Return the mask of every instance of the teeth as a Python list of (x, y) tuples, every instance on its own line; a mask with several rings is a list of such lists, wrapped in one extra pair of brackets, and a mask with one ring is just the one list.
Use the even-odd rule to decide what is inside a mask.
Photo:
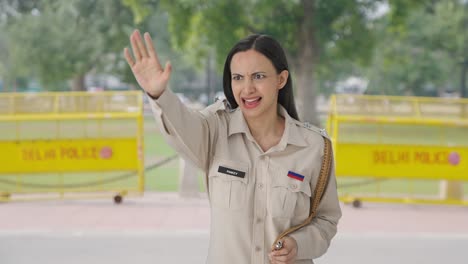
[(257, 99), (245, 99), (245, 101), (250, 103), (253, 102), (257, 101), (259, 98), (255, 98)]

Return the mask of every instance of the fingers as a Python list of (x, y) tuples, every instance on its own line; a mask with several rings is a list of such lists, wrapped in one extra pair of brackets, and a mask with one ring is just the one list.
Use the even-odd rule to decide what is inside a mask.
[(293, 264), (295, 262), (295, 258), (290, 255), (286, 255), (288, 256), (280, 256), (272, 257), (270, 258), (270, 262), (273, 264)]
[(135, 63), (132, 57), (128, 48), (126, 48), (128, 47), (124, 48), (124, 55), (126, 60), (130, 67), (134, 67), (133, 66)]
[(144, 35), (144, 42), (138, 30), (136, 30), (130, 35), (130, 40), (133, 53), (135, 60), (133, 60), (130, 52), (125, 50), (125, 57), (127, 61), (131, 66), (145, 58), (150, 58), (155, 59), (156, 63), (156, 67), (161, 71), (162, 67), (156, 52), (154, 46), (153, 42), (149, 33), (147, 31)]
[(153, 42), (151, 37), (149, 33), (147, 31), (144, 35), (145, 43), (148, 50), (148, 55), (153, 58), (155, 58), (158, 62), (159, 64), (159, 60), (156, 51), (155, 51)]
[(143, 59), (144, 58), (149, 57), (148, 53), (140, 33), (137, 29), (135, 33), (134, 32), (136, 42), (139, 49), (140, 53)]
[(290, 250), (283, 248), (283, 249), (275, 251), (272, 251), (269, 255), (269, 257), (272, 263), (285, 263), (289, 260), (292, 259), (292, 254), (288, 254), (290, 253)]
[(289, 253), (291, 250), (287, 248), (282, 248), (282, 249), (275, 251), (272, 252), (272, 255), (276, 256), (280, 256), (289, 254)]
[(276, 256), (272, 257), (272, 260), (276, 263), (291, 263), (294, 258), (293, 258), (292, 254), (287, 254), (289, 255), (280, 256)]
[(295, 242), (295, 240), (291, 240), (291, 238), (287, 237), (283, 240), (283, 248), (279, 250), (274, 250), (268, 254), (272, 264), (285, 264), (294, 263), (297, 256), (297, 245)]
[(137, 62), (142, 59), (148, 57), (149, 57), (148, 52), (143, 42), (140, 32), (137, 30), (136, 30), (131, 34), (130, 38), (132, 49), (134, 53), (135, 58)]
[(136, 30), (131, 34), (130, 39), (131, 45), (134, 56), (136, 61), (138, 62), (142, 57), (139, 47), (136, 35), (138, 34)]
[(163, 72), (165, 78), (168, 80), (169, 80), (172, 70), (172, 66), (170, 62), (171, 61), (167, 61), (165, 65), (164, 72), (164, 74)]
[[(162, 68), (156, 51), (155, 50), (153, 42), (151, 37), (149, 33), (147, 31), (144, 35), (145, 42), (148, 52), (149, 57), (155, 59), (158, 68), (160, 69)], [(166, 65), (167, 67), (167, 62)]]

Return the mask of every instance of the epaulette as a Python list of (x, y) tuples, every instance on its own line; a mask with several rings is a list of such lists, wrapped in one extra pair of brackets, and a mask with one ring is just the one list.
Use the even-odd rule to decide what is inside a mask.
[(217, 112), (226, 112), (230, 113), (234, 111), (235, 111), (235, 109), (233, 110), (227, 100), (225, 99), (216, 98), (214, 103), (213, 103), (205, 108), (202, 112), (207, 114), (209, 113), (213, 114)]
[[(220, 97), (216, 96), (218, 97), (215, 97), (215, 104), (219, 103), (223, 103), (222, 104), (224, 107), (221, 109), (231, 113), (232, 112), (233, 112), (237, 109), (233, 109), (230, 104), (227, 100), (226, 98)], [(217, 110), (222, 110), (220, 109), (219, 109)]]
[(295, 120), (294, 120), (297, 125), (301, 127), (305, 128), (309, 130), (317, 133), (324, 137), (329, 137), (326, 131), (326, 129), (320, 128), (315, 126), (308, 122), (302, 122)]

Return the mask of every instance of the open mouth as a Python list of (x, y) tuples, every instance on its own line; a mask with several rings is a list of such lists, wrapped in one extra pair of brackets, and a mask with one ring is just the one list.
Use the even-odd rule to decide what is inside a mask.
[(251, 109), (249, 108), (254, 108), (259, 105), (262, 98), (260, 97), (255, 97), (257, 98), (242, 99), (243, 102), (245, 107)]

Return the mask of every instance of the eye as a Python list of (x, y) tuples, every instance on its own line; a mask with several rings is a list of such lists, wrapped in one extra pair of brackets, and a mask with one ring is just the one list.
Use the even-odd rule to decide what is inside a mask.
[(241, 80), (242, 78), (242, 76), (238, 75), (233, 75), (232, 78), (232, 80)]
[(258, 80), (261, 79), (265, 78), (266, 77), (265, 74), (259, 73), (255, 73), (257, 74), (254, 74), (253, 78)]

